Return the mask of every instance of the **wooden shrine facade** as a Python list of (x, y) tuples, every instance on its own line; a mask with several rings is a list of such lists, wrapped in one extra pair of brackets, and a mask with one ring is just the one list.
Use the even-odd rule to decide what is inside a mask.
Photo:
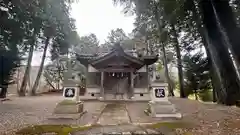
[(148, 89), (149, 85), (148, 66), (154, 64), (158, 60), (158, 56), (148, 56), (136, 57), (130, 54), (126, 53), (120, 45), (121, 44), (116, 44), (113, 48), (111, 52), (107, 54), (102, 56), (88, 57), (87, 58), (79, 55), (77, 57), (80, 62), (85, 64), (88, 69), (86, 80), (86, 93), (83, 98), (102, 98), (106, 100), (110, 98), (117, 99), (130, 99), (134, 97), (145, 98), (149, 96)]

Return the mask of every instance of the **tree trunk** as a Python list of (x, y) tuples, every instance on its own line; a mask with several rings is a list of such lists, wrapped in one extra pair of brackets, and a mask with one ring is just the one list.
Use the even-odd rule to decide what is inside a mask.
[(203, 44), (205, 48), (208, 60), (208, 61), (210, 68), (210, 75), (213, 91), (213, 102), (219, 101), (217, 102), (220, 103), (220, 102), (217, 95), (220, 95), (221, 88), (220, 81), (218, 77), (218, 75), (215, 69), (217, 69), (214, 67), (218, 67), (212, 62), (212, 57), (210, 53), (209, 46), (208, 44), (211, 42), (207, 41), (208, 37), (207, 39), (204, 28), (202, 26), (201, 19), (199, 17), (200, 15), (198, 11), (197, 12), (196, 4), (194, 4), (194, 1), (189, 1), (191, 2), (192, 12), (193, 10), (192, 14), (193, 12), (193, 18), (196, 23), (198, 31), (200, 34), (202, 41)]
[(236, 18), (233, 12), (231, 6), (230, 8), (229, 0), (211, 0), (216, 12), (216, 17), (220, 20), (220, 24), (222, 32), (226, 35), (226, 38), (229, 42), (229, 47), (231, 51), (233, 54), (233, 56), (237, 62), (237, 67), (239, 67), (240, 61), (240, 39), (239, 37), (240, 33), (240, 29), (237, 27)]
[(0, 92), (0, 98), (6, 98), (7, 94), (7, 90), (8, 86), (6, 85), (2, 85), (2, 87), (0, 83), (0, 88), (2, 88)]
[[(232, 62), (230, 58), (228, 54), (227, 56), (227, 51), (225, 52), (226, 54), (222, 54), (222, 56), (220, 56), (215, 52), (217, 51), (213, 48), (213, 44), (212, 44), (210, 39), (208, 38), (208, 34), (206, 30), (203, 30), (205, 39), (206, 39), (207, 45), (208, 45), (206, 49), (207, 53), (210, 57), (207, 58), (210, 59), (210, 63), (212, 67), (212, 72), (210, 71), (212, 83), (213, 88), (217, 97), (217, 102), (223, 104), (227, 103), (226, 102), (226, 100), (227, 92), (226, 94), (227, 86), (223, 84), (224, 82), (224, 78), (222, 72), (221, 73), (222, 68), (226, 68), (224, 67), (224, 63), (223, 60), (222, 62), (220, 57), (229, 57), (229, 60), (228, 58), (227, 62), (230, 63)], [(228, 69), (224, 69), (225, 73)], [(227, 73), (223, 74), (226, 75), (227, 75)]]
[(184, 92), (184, 85), (183, 72), (183, 68), (181, 56), (181, 51), (180, 46), (178, 40), (178, 36), (176, 32), (175, 26), (172, 24), (171, 25), (174, 38), (173, 41), (174, 39), (174, 43), (177, 56), (177, 60), (178, 76), (179, 80), (180, 92), (180, 97), (182, 98), (186, 98), (186, 96)]
[(59, 60), (58, 61), (58, 66), (57, 64), (58, 68), (58, 74), (59, 76), (57, 84), (57, 90), (61, 89), (60, 88), (60, 84), (61, 80), (63, 80), (61, 76), (61, 70), (62, 72), (61, 67)]
[(54, 91), (56, 89), (51, 82), (47, 79), (46, 80), (47, 82)]
[(196, 100), (198, 100), (198, 96), (196, 88), (194, 91), (195, 99)]
[[(163, 55), (163, 59), (165, 74), (166, 80), (167, 78), (168, 86), (168, 96), (175, 96), (174, 93), (172, 84), (169, 74), (167, 63), (167, 58), (166, 54), (165, 45), (161, 40), (160, 38), (159, 38), (160, 42), (159, 43), (161, 44)], [(157, 8), (158, 5), (154, 5), (156, 6), (155, 15), (155, 17), (157, 24), (159, 35), (159, 37), (160, 37), (162, 33), (161, 32), (161, 26), (159, 18), (160, 20), (160, 18)]]
[(168, 96), (175, 96), (173, 90), (173, 88), (171, 80), (169, 74), (167, 62), (166, 52), (164, 43), (162, 43), (161, 46), (162, 46), (163, 58), (164, 69), (165, 75), (168, 85)]
[[(17, 80), (19, 80), (19, 76), (20, 68), (18, 66), (17, 71)], [(19, 91), (19, 82), (17, 82), (17, 91)]]
[(29, 50), (29, 54), (27, 64), (24, 75), (21, 85), (19, 92), (18, 90), (18, 95), (21, 96), (25, 96), (27, 84), (30, 76), (31, 66), (32, 59), (34, 50), (35, 41), (33, 41), (31, 45)]
[(216, 103), (217, 101), (217, 99), (216, 90), (212, 84), (213, 87), (212, 92), (212, 102)]
[(209, 50), (210, 49), (206, 49), (208, 61), (208, 63), (210, 67), (210, 75), (212, 87), (213, 91), (212, 89), (213, 102), (217, 102), (218, 100), (218, 103), (221, 103), (218, 99), (220, 93), (219, 93), (221, 89), (221, 87), (219, 79), (217, 75), (217, 72), (215, 71), (213, 63), (211, 57)]
[(45, 41), (44, 49), (42, 58), (38, 73), (36, 79), (32, 88), (31, 93), (32, 96), (36, 95), (36, 91), (39, 84), (39, 83), (42, 73), (44, 66), (45, 59), (46, 57), (47, 49), (49, 45), (50, 37), (47, 37)]
[(210, 1), (201, 0), (201, 2), (200, 3), (203, 15), (203, 23), (206, 28), (206, 34), (210, 43), (208, 45), (210, 53), (212, 57), (212, 62), (216, 65), (215, 70), (217, 71), (218, 75), (220, 81), (223, 89), (221, 89), (221, 97), (217, 97), (219, 98), (227, 105), (232, 105), (236, 104), (236, 101), (240, 99), (240, 93), (239, 88), (240, 90), (240, 85), (236, 71), (228, 51), (228, 49), (222, 40), (223, 37), (222, 37), (221, 33), (218, 28), (216, 18), (215, 18), (213, 9), (212, 5)]

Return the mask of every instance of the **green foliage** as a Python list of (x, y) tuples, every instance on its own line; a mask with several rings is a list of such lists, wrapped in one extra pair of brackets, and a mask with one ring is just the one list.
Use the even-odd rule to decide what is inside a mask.
[(118, 42), (119, 42), (129, 39), (127, 35), (126, 34), (123, 29), (119, 28), (118, 28), (114, 30), (112, 30), (110, 31), (107, 38), (107, 42), (113, 45), (114, 44)]
[[(2, 31), (1, 35), (7, 39), (10, 32), (14, 36), (10, 39), (18, 44), (23, 47), (20, 49), (28, 49), (30, 45), (34, 44), (38, 50), (43, 47), (38, 43), (40, 39), (44, 37), (43, 33), (47, 34), (54, 35), (53, 42), (52, 52), (62, 52), (67, 53), (65, 47), (70, 45), (69, 34), (75, 29), (74, 20), (70, 16), (70, 4), (65, 0), (56, 1), (46, 0), (30, 0), (26, 1), (16, 0), (14, 2), (8, 1), (0, 1), (0, 5), (7, 9), (6, 13), (1, 11), (1, 25), (1, 29), (7, 29)], [(52, 28), (52, 30), (46, 33), (46, 29)], [(3, 12), (3, 17), (2, 15)]]
[[(84, 82), (87, 70), (85, 66), (83, 65), (77, 60), (73, 58), (70, 58), (70, 59), (64, 56), (60, 56), (45, 67), (44, 74), (43, 74), (46, 80), (50, 86), (54, 89), (55, 89), (54, 83), (58, 85), (59, 86), (65, 80), (63, 79), (71, 78), (73, 74), (74, 75), (78, 76), (80, 80), (78, 80), (79, 85), (83, 86), (86, 83)], [(69, 67), (69, 62), (71, 62), (71, 64)], [(70, 70), (68, 69), (71, 68)]]
[(52, 56), (52, 59), (54, 59), (60, 55), (58, 54), (62, 55), (68, 53), (69, 49), (72, 45), (76, 44), (76, 40), (79, 38), (77, 33), (75, 30), (75, 21), (72, 17), (71, 19), (70, 12), (71, 6), (68, 2), (70, 1), (65, 0), (62, 0), (58, 1), (49, 1), (49, 8), (47, 11), (47, 13), (51, 14), (51, 16), (49, 16), (50, 21), (55, 29), (55, 33), (52, 39), (53, 40), (51, 52)]
[(157, 63), (157, 67), (156, 68), (158, 69), (156, 69), (158, 72), (162, 70), (164, 68), (162, 63), (158, 62), (160, 63)]
[(205, 90), (204, 90), (198, 94), (200, 98), (201, 101), (208, 102), (212, 102), (213, 100), (213, 95), (211, 94), (213, 94), (212, 90), (207, 89)]
[(232, 2), (230, 3), (232, 7), (236, 17), (236, 21), (239, 27), (240, 25), (240, 2), (237, 0), (233, 0), (229, 2)]
[[(204, 46), (208, 56), (209, 60), (211, 60), (213, 64), (212, 65), (216, 74), (212, 81), (214, 85), (219, 85), (219, 89), (214, 89), (221, 100), (229, 100), (230, 104), (233, 104), (239, 99), (238, 84), (235, 71), (233, 67), (231, 57), (230, 59), (228, 50), (230, 49), (236, 61), (239, 61), (238, 49), (231, 49), (234, 48), (238, 48), (239, 41), (236, 36), (239, 32), (240, 4), (239, 0), (224, 1), (218, 0), (211, 1), (197, 0), (123, 0), (112, 0), (115, 2), (123, 6), (125, 12), (133, 12), (136, 16), (134, 33), (140, 37), (144, 37), (146, 41), (151, 41), (151, 48), (157, 48), (155, 52), (161, 50), (163, 54), (165, 49), (171, 48), (175, 45), (181, 48), (176, 50), (178, 70), (181, 71), (181, 57), (179, 54), (184, 53), (191, 53)], [(197, 66), (202, 66), (198, 64), (194, 65), (192, 63), (193, 68), (188, 69), (198, 73), (194, 75), (189, 71), (185, 73), (185, 78), (195, 81), (185, 81), (188, 94), (192, 93), (193, 89), (201, 91), (210, 87), (209, 82), (210, 82), (206, 74), (195, 70)], [(233, 13), (229, 7), (228, 2), (232, 5)], [(179, 81), (182, 77), (182, 72), (179, 72)], [(228, 22), (225, 18), (227, 14)], [(232, 16), (234, 11), (235, 18)], [(210, 10), (214, 8), (217, 11)], [(164, 61), (167, 61), (164, 55)], [(236, 67), (240, 67), (238, 63)], [(182, 53), (179, 53), (179, 49)], [(218, 26), (220, 23), (221, 27)], [(222, 85), (219, 84), (220, 81)]]
[[(44, 48), (43, 43), (47, 38), (51, 38), (52, 43), (51, 46), (52, 59), (55, 59), (60, 53), (64, 54), (68, 52), (68, 49), (72, 42), (75, 37), (72, 36), (75, 28), (74, 20), (70, 17), (70, 13), (71, 3), (66, 0), (61, 0), (57, 1), (53, 0), (29, 0), (25, 1), (19, 0), (10, 1), (4, 0), (0, 2), (0, 11), (1, 15), (0, 22), (1, 20), (0, 29), (0, 38), (1, 50), (8, 47), (7, 53), (13, 54), (11, 59), (8, 61), (14, 63), (20, 63), (20, 59), (16, 55), (21, 56), (33, 49), (29, 49), (31, 48), (40, 49)], [(15, 66), (9, 66), (9, 71), (10, 69), (12, 74)], [(31, 54), (28, 60), (28, 65), (31, 65)], [(5, 80), (7, 80), (11, 77), (9, 72), (9, 76), (4, 76)], [(7, 56), (10, 54), (1, 53)], [(26, 76), (24, 79), (28, 79)], [(28, 71), (25, 72), (28, 74)]]
[(204, 58), (202, 53), (196, 53), (198, 54), (190, 55), (188, 54), (184, 56), (183, 60), (184, 68), (184, 72), (185, 76), (184, 81), (185, 88), (184, 88), (186, 95), (188, 95), (192, 94), (196, 91), (200, 92), (200, 93), (205, 91), (211, 89), (211, 83), (209, 75), (209, 66), (208, 62), (206, 58)]
[(16, 45), (6, 46), (9, 48), (5, 48), (4, 44), (3, 46), (0, 46), (0, 86), (3, 85), (7, 86), (11, 81), (17, 67), (19, 67), (20, 63), (20, 59), (21, 60), (19, 55), (18, 48), (17, 49)]
[(95, 34), (91, 33), (91, 34), (84, 36), (80, 37), (79, 42), (78, 40), (78, 45), (76, 45), (77, 49), (78, 47), (79, 49), (80, 50), (82, 54), (96, 54), (98, 50), (99, 42), (99, 41), (96, 36)]
[[(22, 47), (21, 43), (23, 42), (23, 38), (26, 34), (22, 32), (22, 29), (24, 29), (24, 25), (21, 21), (21, 17), (25, 18), (24, 13), (23, 15), (21, 11), (22, 5), (19, 5), (19, 7), (16, 7), (12, 4), (8, 4), (11, 2), (5, 1), (0, 1), (0, 7), (4, 7), (0, 9), (0, 15), (1, 13), (0, 22), (1, 20), (0, 29), (0, 66), (0, 85), (8, 85), (8, 84), (11, 80), (14, 73), (16, 67), (19, 66), (21, 58), (19, 57), (22, 55), (18, 49)], [(19, 13), (18, 15), (14, 15), (15, 13)], [(9, 17), (12, 15), (10, 19)]]
[(103, 52), (111, 51), (112, 48), (114, 44), (119, 43), (120, 43), (123, 49), (126, 50), (131, 50), (135, 48), (136, 49), (135, 47), (136, 41), (125, 33), (123, 29), (119, 28), (111, 30), (108, 34), (107, 39), (103, 45), (102, 43), (99, 47), (99, 50)]

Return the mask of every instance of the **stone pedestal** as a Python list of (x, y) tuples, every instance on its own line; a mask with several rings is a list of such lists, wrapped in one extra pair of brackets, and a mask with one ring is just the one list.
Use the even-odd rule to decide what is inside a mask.
[(83, 107), (83, 102), (76, 102), (68, 100), (65, 100), (57, 104), (56, 108), (54, 110), (53, 115), (49, 118), (52, 119), (78, 119), (84, 114)]
[(78, 119), (83, 113), (83, 102), (80, 102), (79, 97), (79, 88), (76, 86), (65, 86), (63, 91), (63, 95), (65, 99), (59, 103), (57, 105), (54, 111), (52, 119), (53, 118), (67, 118)]
[(72, 102), (74, 103), (64, 103), (64, 100), (63, 102), (58, 104), (55, 109), (54, 112), (56, 114), (70, 114), (79, 113), (83, 112), (83, 104), (82, 102), (76, 103)]
[(151, 101), (149, 103), (152, 117), (169, 118), (180, 118), (182, 117), (180, 113), (177, 113), (177, 112), (174, 105), (169, 101), (167, 96), (168, 90), (167, 92), (168, 85), (165, 83), (153, 83), (151, 91)]

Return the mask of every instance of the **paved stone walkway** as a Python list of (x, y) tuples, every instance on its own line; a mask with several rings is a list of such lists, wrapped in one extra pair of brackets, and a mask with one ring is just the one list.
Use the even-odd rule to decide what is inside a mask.
[(128, 115), (126, 108), (126, 104), (122, 103), (110, 103), (108, 104), (107, 104), (97, 122), (97, 123), (103, 125), (112, 125), (117, 124), (130, 123), (129, 113)]
[(132, 123), (151, 123), (156, 122), (163, 119), (159, 118), (152, 118), (152, 117), (145, 114), (144, 111), (144, 110), (148, 108), (148, 102), (129, 102), (127, 103), (126, 104), (126, 109), (128, 112), (129, 116), (131, 119)]
[(164, 135), (174, 135), (171, 131), (167, 130), (156, 131), (151, 129), (148, 129), (137, 124), (135, 123), (150, 123), (155, 122), (160, 119), (153, 119), (152, 117), (148, 116), (144, 113), (144, 111), (147, 107), (147, 102), (124, 102), (126, 103), (121, 102), (117, 102), (113, 103), (109, 102), (105, 102), (105, 107), (99, 117), (96, 123), (102, 125), (99, 127), (95, 127), (87, 131), (82, 131), (74, 133), (73, 135), (84, 135), (88, 134), (95, 135), (116, 135), (135, 135), (139, 134)]
[(124, 124), (126, 125), (109, 126), (105, 126), (91, 129), (87, 131), (82, 132), (78, 132), (71, 134), (74, 135), (109, 135), (141, 135), (145, 134), (154, 135), (172, 135), (171, 132), (166, 133), (166, 132), (155, 131), (155, 130), (143, 128), (143, 127), (131, 124)]

